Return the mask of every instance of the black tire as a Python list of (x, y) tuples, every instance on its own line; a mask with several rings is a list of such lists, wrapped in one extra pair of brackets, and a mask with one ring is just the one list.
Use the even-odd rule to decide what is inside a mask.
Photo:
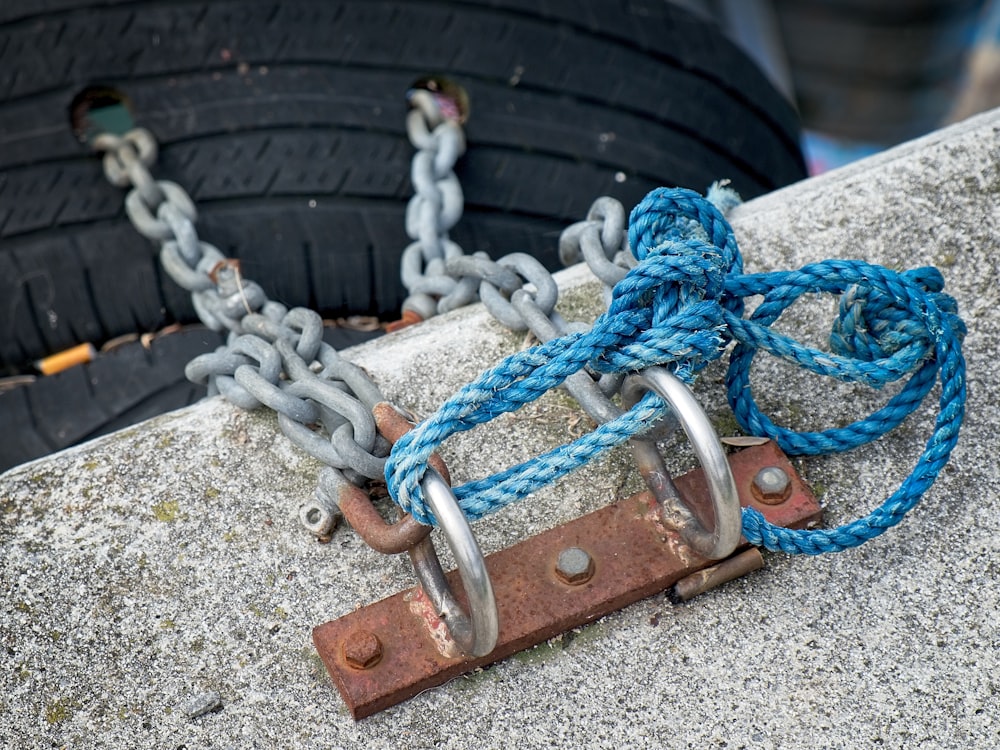
[(0, 393), (0, 470), (121, 428), (163, 412), (190, 404), (204, 396), (206, 388), (189, 383), (184, 377), (184, 364), (198, 354), (211, 350), (223, 343), (222, 335), (199, 326), (155, 338), (146, 346), (137, 341), (116, 348), (88, 364), (70, 369)]
[(652, 187), (671, 183), (703, 190), (713, 179), (728, 178), (746, 199), (804, 177), (796, 114), (751, 62), (712, 26), (661, 0), (470, 0), (463, 2), (330, 2), (230, 0), (209, 3), (6, 0), (0, 8), (0, 311), (0, 368), (16, 372), (34, 359), (82, 341), (94, 342), (195, 319), (188, 297), (160, 273), (150, 242), (137, 235), (123, 215), (123, 191), (105, 182), (97, 159), (75, 140), (68, 125), (68, 105), (86, 85), (109, 84), (130, 98), (139, 124), (153, 131), (162, 147), (155, 175), (184, 185), (199, 206), (199, 235), (243, 261), (243, 270), (275, 300), (314, 307), (327, 316), (350, 314), (394, 315), (403, 295), (396, 264), (406, 241), (402, 221), (412, 151), (404, 136), (405, 91), (419, 76), (443, 73), (466, 89), (472, 102), (467, 154), (458, 165), (468, 209), (452, 236), (469, 251), (529, 251), (554, 266), (558, 230), (581, 217), (595, 197), (610, 193), (630, 206)]

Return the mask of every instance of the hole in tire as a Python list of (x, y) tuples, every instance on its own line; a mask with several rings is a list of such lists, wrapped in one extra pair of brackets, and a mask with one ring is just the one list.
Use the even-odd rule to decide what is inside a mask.
[(123, 106), (130, 119), (134, 113), (131, 101), (127, 95), (112, 86), (100, 85), (92, 85), (81, 90), (73, 99), (69, 107), (69, 116), (70, 124), (74, 134), (79, 141), (86, 142), (91, 135), (95, 124), (91, 118), (91, 111), (114, 107), (119, 105)]

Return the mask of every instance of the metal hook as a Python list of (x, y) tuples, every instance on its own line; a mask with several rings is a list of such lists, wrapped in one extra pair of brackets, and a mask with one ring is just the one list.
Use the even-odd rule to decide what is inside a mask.
[(676, 520), (678, 529), (685, 542), (701, 555), (710, 559), (720, 559), (730, 556), (740, 539), (742, 526), (739, 497), (733, 476), (720, 441), (706, 415), (687, 385), (670, 372), (660, 367), (651, 367), (627, 378), (622, 389), (623, 404), (630, 409), (645, 391), (650, 389), (666, 401), (687, 435), (704, 472), (711, 500), (710, 509), (696, 503), (690, 505), (676, 490), (654, 441), (650, 439), (634, 439), (630, 441), (636, 462), (649, 488), (661, 505), (666, 517)]
[(425, 499), (438, 522), (455, 557), (458, 569), (469, 603), (469, 613), (465, 611), (454, 595), (441, 567), (429, 536), (409, 552), (417, 576), (424, 591), (433, 604), (459, 649), (467, 656), (480, 657), (489, 654), (495, 647), (499, 632), (499, 617), (492, 585), (481, 549), (450, 487), (436, 470), (428, 468), (421, 485)]

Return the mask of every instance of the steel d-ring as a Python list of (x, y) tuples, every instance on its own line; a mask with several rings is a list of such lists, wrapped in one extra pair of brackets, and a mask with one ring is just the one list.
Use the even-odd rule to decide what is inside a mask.
[(677, 493), (655, 442), (648, 439), (633, 439), (631, 443), (635, 459), (650, 490), (661, 504), (665, 514), (678, 520), (678, 530), (685, 542), (701, 555), (711, 559), (721, 559), (729, 556), (738, 544), (741, 534), (741, 512), (737, 488), (722, 446), (705, 413), (686, 384), (662, 367), (652, 367), (626, 379), (622, 389), (623, 404), (629, 409), (637, 402), (644, 391), (651, 390), (665, 400), (683, 428), (703, 469), (711, 500), (710, 509), (697, 504), (691, 506)]
[(469, 604), (469, 613), (465, 611), (454, 595), (440, 565), (430, 536), (409, 551), (420, 584), (446, 625), (457, 647), (467, 656), (478, 657), (488, 655), (496, 645), (499, 629), (499, 618), (492, 584), (485, 566), (485, 560), (468, 522), (447, 482), (433, 468), (429, 468), (420, 483), (424, 498), (438, 522), (453, 553)]

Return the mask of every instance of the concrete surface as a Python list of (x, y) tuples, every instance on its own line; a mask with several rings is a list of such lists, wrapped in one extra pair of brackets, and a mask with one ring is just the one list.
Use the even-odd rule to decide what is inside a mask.
[[(827, 257), (858, 257), (902, 268), (931, 263), (940, 265), (968, 323), (969, 400), (967, 424), (948, 470), (904, 524), (858, 550), (813, 559), (769, 554), (766, 570), (677, 607), (659, 595), (482, 672), (459, 679), (358, 724), (352, 721), (312, 649), (310, 628), (413, 583), (404, 560), (379, 557), (343, 528), (327, 546), (312, 541), (297, 523), (297, 507), (312, 491), (317, 465), (287, 444), (273, 418), (212, 400), (0, 476), (0, 645), (0, 747), (140, 748), (491, 747), (844, 748), (994, 748), (1000, 746), (1000, 627), (997, 623), (1000, 478), (995, 457), (1000, 341), (996, 248), (1000, 229), (1000, 114), (991, 113), (862, 162), (756, 200), (738, 210), (733, 221), (750, 270), (791, 267)], [(522, 344), (474, 307), (350, 351), (400, 404), (427, 414), (465, 380)], [(799, 461), (800, 470), (822, 496), (829, 523), (845, 522), (875, 506), (903, 479), (932, 427), (935, 403), (887, 439), (846, 455)], [(445, 455), (458, 480), (477, 477), (564, 440), (581, 426), (567, 397), (551, 394), (544, 402), (448, 442)], [(487, 552), (607, 502), (639, 487), (625, 454), (620, 454), (475, 527)], [(801, 428), (834, 425), (887, 398), (761, 363), (753, 381), (762, 403), (779, 421)], [(585, 269), (561, 275), (567, 313), (594, 315), (599, 297)], [(787, 328), (818, 341), (833, 316), (834, 301), (794, 308)], [(720, 367), (705, 372), (696, 391), (722, 433), (734, 428), (725, 411)], [(670, 457), (675, 471), (693, 463), (682, 444)], [(216, 694), (222, 709), (189, 719), (192, 704), (214, 705)]]

